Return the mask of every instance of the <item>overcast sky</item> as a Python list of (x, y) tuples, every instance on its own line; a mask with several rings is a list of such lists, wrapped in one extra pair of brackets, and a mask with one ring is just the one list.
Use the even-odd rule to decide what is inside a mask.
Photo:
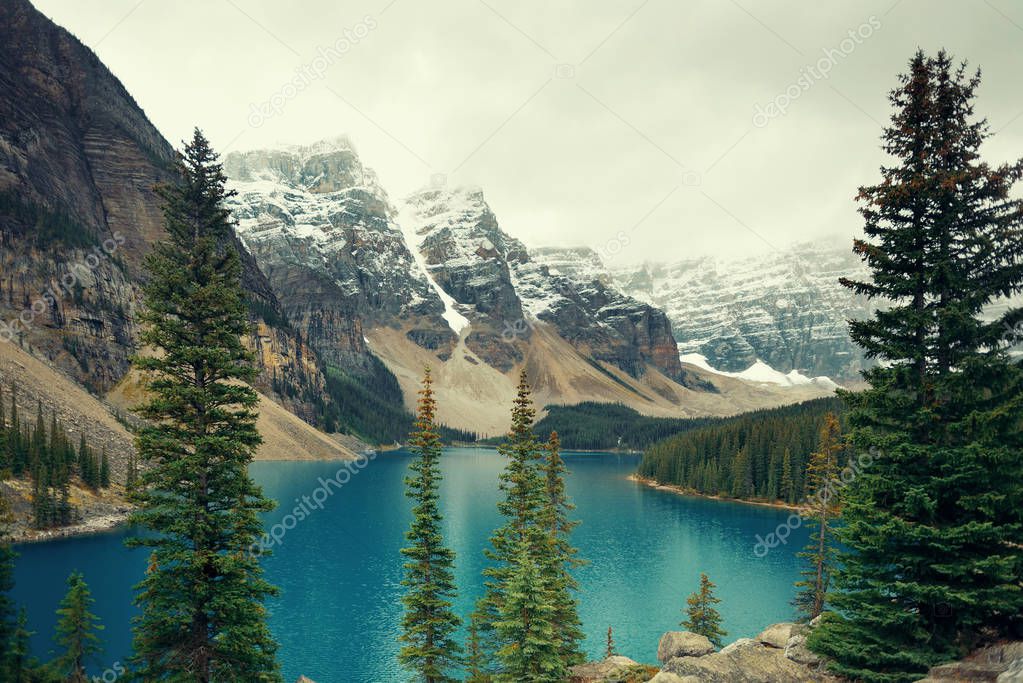
[(946, 49), (984, 69), (977, 109), (998, 133), (984, 148), (990, 162), (1023, 157), (1023, 4), (1006, 0), (885, 0), (856, 2), (717, 0), (174, 0), (34, 0), (37, 7), (91, 46), (126, 86), (160, 130), (176, 145), (198, 124), (221, 152), (311, 141), (346, 133), (395, 200), (429, 183), (480, 185), (505, 230), (531, 246), (590, 244), (610, 261), (673, 260), (699, 255), (742, 256), (781, 250), (794, 241), (825, 239), (843, 245), (860, 226), (853, 199), (857, 186), (877, 179), (878, 135), (889, 114), (886, 95), (916, 48)]

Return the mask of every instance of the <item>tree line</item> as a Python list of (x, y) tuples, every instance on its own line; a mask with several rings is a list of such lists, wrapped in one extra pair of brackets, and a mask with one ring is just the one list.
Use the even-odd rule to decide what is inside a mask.
[[(692, 429), (657, 443), (647, 449), (638, 468), (640, 476), (705, 494), (747, 499), (778, 500), (794, 504), (804, 499), (810, 492), (805, 474), (811, 453), (818, 444), (819, 433), (828, 415), (843, 415), (845, 406), (839, 398), (829, 397), (773, 409), (755, 411), (731, 418), (719, 419), (708, 425)], [(843, 466), (847, 455), (844, 449), (838, 456)]]
[(535, 426), (536, 433), (545, 434), (555, 431), (559, 434), (563, 447), (575, 450), (607, 450), (616, 449), (641, 450), (672, 435), (719, 422), (721, 418), (670, 418), (645, 416), (624, 405), (592, 402), (584, 402), (570, 406), (548, 405), (545, 409), (547, 413)]
[(34, 421), (23, 420), (17, 408), (17, 388), (12, 386), (7, 389), (9, 403), (0, 388), (0, 479), (28, 477), (32, 483), (32, 502), (33, 524), (38, 530), (69, 525), (78, 520), (78, 511), (70, 502), (70, 488), (74, 477), (78, 477), (83, 485), (95, 491), (110, 487), (111, 473), (109, 459), (105, 449), (97, 453), (87, 445), (83, 433), (76, 446), (53, 411), (47, 425), (41, 402), (38, 403)]

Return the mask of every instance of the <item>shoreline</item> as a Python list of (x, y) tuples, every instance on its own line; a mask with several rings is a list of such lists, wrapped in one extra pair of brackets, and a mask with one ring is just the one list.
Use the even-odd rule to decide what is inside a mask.
[(675, 485), (663, 484), (655, 480), (642, 477), (634, 473), (625, 477), (630, 481), (647, 486), (656, 490), (666, 491), (683, 496), (707, 499), (722, 502), (729, 502), (766, 507), (797, 512), (802, 510), (803, 506), (774, 501), (740, 499), (716, 495), (707, 494)]
[(10, 541), (13, 545), (48, 542), (66, 538), (84, 536), (111, 531), (127, 523), (131, 512), (118, 512), (97, 516), (77, 524), (59, 528), (38, 530), (32, 529), (24, 531), (19, 535), (10, 537)]

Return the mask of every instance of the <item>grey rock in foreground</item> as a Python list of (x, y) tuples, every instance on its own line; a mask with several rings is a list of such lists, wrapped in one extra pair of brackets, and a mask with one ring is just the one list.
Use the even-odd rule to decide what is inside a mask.
[(678, 657), (671, 660), (664, 666), (663, 671), (674, 674), (687, 683), (698, 681), (708, 683), (806, 683), (835, 680), (825, 674), (786, 658), (784, 650), (766, 645), (754, 639), (740, 639), (719, 652), (699, 657)]
[(757, 638), (759, 642), (770, 647), (781, 649), (785, 648), (798, 626), (793, 623), (779, 623), (769, 626), (761, 632)]
[(927, 678), (923, 679), (920, 683), (984, 682), (988, 683), (1023, 683), (1023, 641), (996, 645), (983, 648), (973, 653), (961, 661), (939, 665), (931, 669)]
[(686, 631), (668, 631), (661, 637), (658, 647), (658, 660), (663, 664), (675, 658), (688, 656), (693, 657), (698, 657), (712, 653), (715, 649), (714, 645), (705, 636)]

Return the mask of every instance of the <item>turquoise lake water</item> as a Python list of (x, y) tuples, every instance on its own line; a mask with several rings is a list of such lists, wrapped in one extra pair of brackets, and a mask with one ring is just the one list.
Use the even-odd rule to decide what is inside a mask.
[[(638, 455), (566, 453), (569, 493), (577, 505), (574, 541), (589, 564), (579, 570), (581, 614), (587, 638), (584, 649), (594, 658), (603, 652), (607, 628), (612, 625), (619, 653), (654, 664), (659, 635), (678, 626), (687, 595), (696, 589), (701, 570), (717, 583), (728, 640), (754, 635), (768, 624), (792, 618), (791, 600), (800, 565), (794, 553), (806, 543), (806, 529), (795, 530), (788, 543), (759, 558), (753, 553), (757, 535), (766, 536), (787, 520), (789, 512), (765, 507), (687, 497), (646, 487), (625, 478), (637, 468)], [(270, 603), (271, 628), (280, 645), (279, 657), (287, 683), (303, 673), (319, 683), (388, 683), (410, 679), (396, 666), (397, 637), (401, 615), (401, 558), (399, 552), (410, 517), (410, 502), (403, 496), (403, 481), (410, 455), (400, 452), (381, 454), (351, 476), (342, 475), (343, 487), (330, 486), (331, 494), (302, 521), (287, 518), (303, 495), (324, 498), (319, 480), (334, 477), (341, 465), (336, 462), (258, 462), (250, 468), (254, 477), (281, 506), (266, 516), (267, 528), (286, 523), (287, 528), (273, 555), (263, 559), (268, 579), (281, 588), (281, 595)], [(91, 673), (98, 674), (126, 660), (130, 650), (131, 586), (143, 577), (146, 552), (123, 548), (127, 529), (109, 533), (18, 547), (15, 599), (28, 608), (35, 654), (45, 658), (51, 650), (55, 611), (70, 571), (82, 570), (96, 600), (94, 612), (102, 618), (106, 651)], [(500, 520), (496, 511), (497, 477), (504, 464), (495, 450), (451, 449), (444, 452), (442, 497), (447, 540), (457, 553), (460, 614), (467, 615), (479, 594), (487, 538)]]

